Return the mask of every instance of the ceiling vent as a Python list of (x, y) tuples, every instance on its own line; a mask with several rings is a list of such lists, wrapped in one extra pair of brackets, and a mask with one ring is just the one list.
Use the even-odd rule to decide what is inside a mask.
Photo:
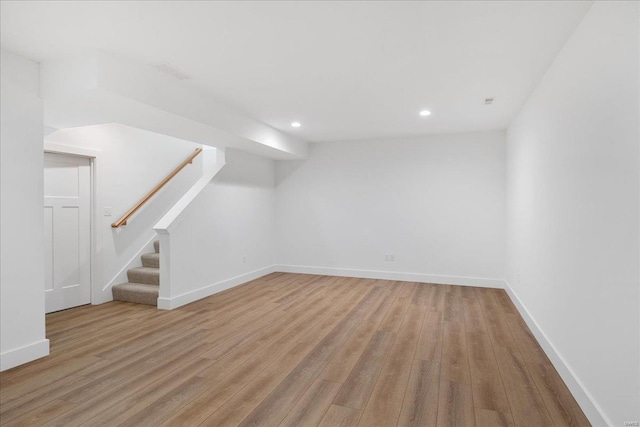
[(162, 72), (180, 80), (185, 80), (190, 79), (190, 76), (178, 68), (168, 63), (164, 62), (156, 66), (156, 70), (157, 69)]
[(485, 105), (489, 105), (493, 103), (494, 99), (493, 97), (489, 97), (484, 99), (484, 103)]

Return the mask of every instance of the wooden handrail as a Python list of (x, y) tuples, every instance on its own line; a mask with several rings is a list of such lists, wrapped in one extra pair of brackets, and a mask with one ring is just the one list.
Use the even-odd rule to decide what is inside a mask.
[(193, 154), (192, 154), (158, 184), (126, 213), (117, 221), (111, 224), (111, 228), (116, 228), (127, 224), (127, 220), (133, 215), (148, 201), (165, 185), (183, 169), (187, 164), (191, 164), (194, 158), (198, 156), (202, 152), (202, 148), (197, 148)]

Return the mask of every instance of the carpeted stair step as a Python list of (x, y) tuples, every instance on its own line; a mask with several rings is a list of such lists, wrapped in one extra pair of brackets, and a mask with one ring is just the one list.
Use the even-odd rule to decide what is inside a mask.
[(141, 255), (142, 267), (134, 268), (127, 270), (127, 276), (128, 282), (113, 286), (112, 291), (113, 299), (117, 301), (124, 301), (149, 305), (157, 306), (157, 300), (159, 293), (159, 278), (160, 274), (159, 265), (159, 240), (153, 242), (155, 252)]
[(127, 272), (128, 281), (131, 283), (149, 284), (159, 286), (159, 268), (143, 267), (136, 267), (138, 268), (129, 269)]
[(159, 253), (147, 253), (149, 254), (144, 254), (141, 256), (142, 264), (143, 267), (159, 268)]
[(157, 306), (157, 302), (159, 291), (159, 286), (157, 285), (137, 283), (122, 283), (124, 284), (115, 285), (112, 289), (113, 299), (117, 301), (124, 301), (155, 306)]

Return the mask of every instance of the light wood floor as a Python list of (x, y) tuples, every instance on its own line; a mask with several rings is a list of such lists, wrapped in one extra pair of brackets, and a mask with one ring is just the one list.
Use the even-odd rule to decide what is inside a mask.
[(227, 426), (244, 425), (267, 426), (408, 426), (585, 426), (589, 423), (503, 290), (276, 273), (173, 311), (159, 311), (151, 307), (118, 302), (78, 308), (47, 315), (47, 335), (51, 342), (51, 356), (0, 374), (2, 425), (36, 425)]

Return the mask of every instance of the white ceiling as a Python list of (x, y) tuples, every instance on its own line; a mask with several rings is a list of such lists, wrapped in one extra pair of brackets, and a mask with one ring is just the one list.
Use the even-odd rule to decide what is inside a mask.
[[(447, 2), (186, 2), (152, 1), (129, 2), (1, 2), (1, 46), (6, 49), (38, 61), (87, 53), (97, 48), (151, 64), (169, 62), (193, 77), (184, 82), (211, 93), (216, 99), (274, 127), (307, 140), (319, 142), (352, 139), (395, 137), (435, 133), (459, 132), (506, 128), (590, 6), (591, 2), (568, 1), (542, 2), (507, 1)], [(418, 117), (420, 109), (430, 109), (433, 114), (427, 118)], [(496, 97), (493, 106), (483, 104), (484, 97)], [(303, 123), (297, 130), (290, 127), (292, 120)]]

